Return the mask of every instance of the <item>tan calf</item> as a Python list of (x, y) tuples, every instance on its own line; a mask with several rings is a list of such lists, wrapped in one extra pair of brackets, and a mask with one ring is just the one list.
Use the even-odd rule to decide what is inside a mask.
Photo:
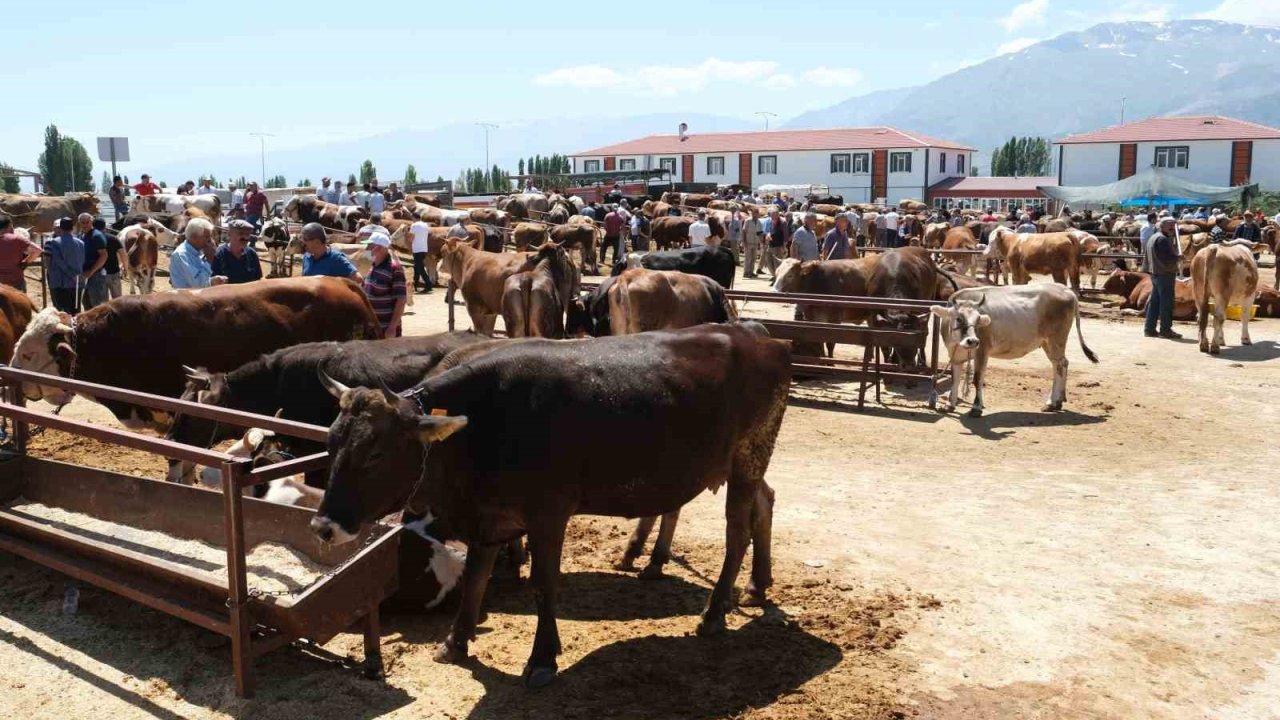
[(446, 238), (442, 250), (442, 267), (450, 276), (454, 285), (462, 292), (474, 331), (492, 337), (497, 317), (502, 312), (502, 299), (507, 278), (524, 269), (529, 253), (489, 253), (452, 238)]
[[(1217, 355), (1225, 342), (1223, 331), (1227, 305), (1240, 305), (1242, 309), (1241, 320), (1241, 345), (1251, 345), (1248, 326), (1258, 285), (1258, 268), (1253, 256), (1254, 244), (1244, 241), (1236, 241), (1219, 245), (1211, 244), (1197, 252), (1192, 261), (1191, 268), (1198, 318), (1200, 351)], [(1211, 298), (1213, 302), (1214, 333), (1212, 343), (1207, 338), (1207, 325), (1210, 311), (1208, 306)]]

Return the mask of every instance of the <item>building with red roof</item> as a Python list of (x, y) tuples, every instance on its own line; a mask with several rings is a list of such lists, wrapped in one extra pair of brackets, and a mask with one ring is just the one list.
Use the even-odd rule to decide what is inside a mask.
[(1194, 182), (1215, 186), (1233, 186), (1256, 183), (1269, 190), (1280, 189), (1280, 130), (1252, 122), (1220, 116), (1157, 117), (1067, 136), (1057, 141), (1058, 186), (1094, 186), (1112, 183), (1134, 175), (1139, 171), (1153, 166), (1169, 170)]
[(833, 194), (842, 195), (848, 203), (926, 199), (928, 187), (948, 179), (968, 175), (974, 149), (966, 145), (887, 127), (810, 130), (784, 130), (673, 135), (654, 135), (571, 154), (572, 171), (576, 173), (658, 169), (668, 169), (671, 182), (746, 186), (754, 188), (769, 186), (826, 185)]

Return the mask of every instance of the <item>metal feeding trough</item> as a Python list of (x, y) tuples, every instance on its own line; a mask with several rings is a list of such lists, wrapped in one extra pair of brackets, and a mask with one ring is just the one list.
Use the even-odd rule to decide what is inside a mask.
[[(364, 635), (365, 674), (382, 675), (378, 605), (397, 590), (399, 529), (376, 525), (355, 542), (336, 547), (322, 544), (308, 528), (313, 511), (244, 497), (242, 489), (294, 474), (328, 467), (327, 452), (255, 468), (248, 459), (24, 408), (20, 382), (36, 382), (99, 398), (192, 415), (240, 427), (259, 427), (297, 438), (324, 442), (328, 429), (0, 366), (0, 381), (7, 385), (0, 413), (14, 424), (12, 449), (0, 456), (0, 549), (229, 637), (236, 693), (249, 698), (254, 690), (252, 662), (261, 655), (301, 639), (319, 644), (357, 625)], [(222, 491), (135, 477), (26, 455), (30, 424), (222, 470)], [(263, 544), (285, 547), (317, 571), (308, 585), (288, 592), (262, 593), (252, 586), (245, 556)], [(187, 562), (175, 550), (120, 540), (121, 532), (103, 531), (101, 523), (112, 523), (154, 537), (168, 537), (174, 545), (203, 543), (225, 552), (225, 568), (217, 562), (212, 570)], [(93, 532), (64, 519), (85, 515), (99, 524)], [(33, 507), (52, 511), (53, 516), (34, 514)]]

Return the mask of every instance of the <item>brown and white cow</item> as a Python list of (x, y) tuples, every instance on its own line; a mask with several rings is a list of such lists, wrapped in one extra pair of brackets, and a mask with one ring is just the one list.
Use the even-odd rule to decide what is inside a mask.
[[(1248, 326), (1258, 285), (1258, 268), (1253, 255), (1255, 244), (1245, 241), (1235, 241), (1219, 245), (1211, 244), (1197, 252), (1191, 263), (1191, 273), (1197, 307), (1200, 351), (1218, 355), (1224, 342), (1225, 309), (1230, 305), (1241, 305), (1241, 345), (1251, 345)], [(1212, 342), (1207, 339), (1207, 325), (1210, 311), (1209, 303), (1212, 299), (1214, 330)]]
[(63, 217), (75, 218), (82, 213), (98, 216), (99, 204), (97, 196), (92, 193), (83, 193), (66, 197), (49, 197), (33, 195), (0, 193), (0, 214), (10, 216), (14, 227), (27, 228), (37, 233), (49, 233), (53, 232), (59, 219)]
[(356, 232), (361, 220), (368, 219), (369, 213), (365, 208), (354, 206), (340, 206), (323, 201), (312, 195), (301, 195), (290, 198), (283, 210), (285, 218), (300, 223), (317, 222), (328, 228), (350, 232)]
[(120, 253), (120, 266), (124, 271), (129, 287), (129, 294), (149, 295), (153, 292), (155, 275), (159, 254), (159, 242), (155, 233), (140, 224), (126, 228), (120, 232), (119, 239), (122, 246)]
[(1004, 283), (1023, 284), (1029, 283), (1031, 273), (1050, 274), (1056, 282), (1069, 285), (1076, 291), (1080, 291), (1080, 248), (1078, 239), (1069, 232), (1022, 234), (1003, 226), (993, 230), (987, 250), (987, 257), (998, 257), (1004, 264)]
[(1077, 296), (1069, 290), (1053, 283), (964, 289), (952, 294), (950, 304), (930, 309), (943, 321), (943, 340), (948, 350), (953, 377), (947, 411), (953, 411), (958, 403), (959, 376), (962, 366), (972, 359), (975, 365), (975, 396), (969, 416), (980, 417), (984, 411), (983, 395), (987, 364), (990, 358), (1017, 359), (1041, 347), (1053, 364), (1054, 374), (1052, 389), (1043, 409), (1047, 411), (1060, 411), (1066, 399), (1066, 381), (1068, 365), (1066, 347), (1073, 321), (1082, 350), (1091, 363), (1099, 360), (1082, 338)]
[[(1104, 284), (1102, 290), (1106, 294), (1119, 296), (1124, 299), (1119, 307), (1123, 310), (1145, 311), (1153, 290), (1153, 284), (1149, 274), (1142, 272), (1115, 270)], [(1190, 320), (1196, 317), (1196, 306), (1191, 279), (1175, 279), (1173, 317), (1177, 320)]]
[(161, 193), (149, 196), (139, 195), (134, 196), (131, 210), (145, 212), (180, 213), (189, 208), (198, 208), (216, 225), (221, 216), (221, 200), (216, 194), (196, 195), (180, 195), (172, 193)]

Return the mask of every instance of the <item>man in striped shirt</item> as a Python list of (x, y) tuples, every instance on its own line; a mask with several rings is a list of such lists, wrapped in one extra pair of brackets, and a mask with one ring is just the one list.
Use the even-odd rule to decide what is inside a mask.
[(381, 232), (375, 232), (366, 240), (372, 259), (372, 266), (363, 284), (364, 291), (370, 302), (385, 338), (399, 337), (402, 333), (401, 321), (407, 298), (406, 280), (403, 267), (391, 251), (391, 244), (389, 236)]

